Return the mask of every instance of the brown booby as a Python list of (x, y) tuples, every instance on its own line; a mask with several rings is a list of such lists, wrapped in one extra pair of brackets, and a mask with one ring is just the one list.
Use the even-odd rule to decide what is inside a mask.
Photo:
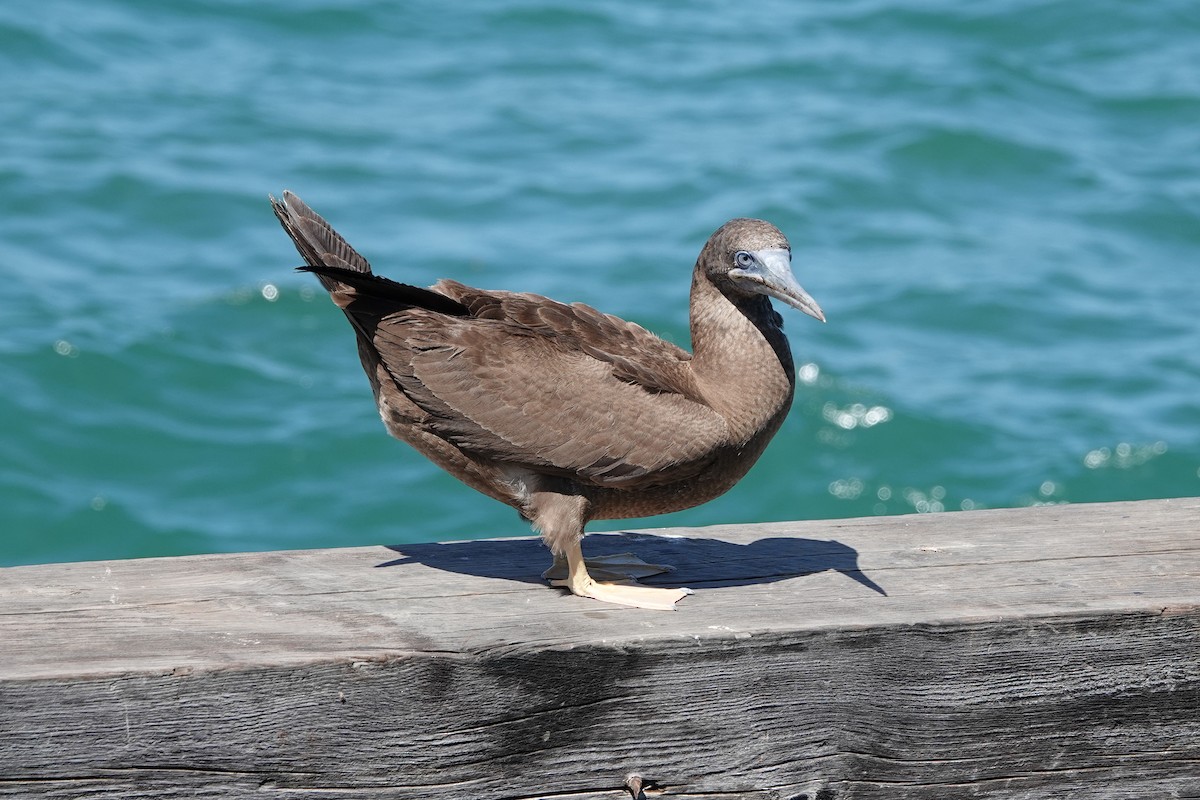
[(779, 428), (791, 405), (795, 380), (792, 356), (772, 297), (824, 322), (823, 312), (792, 275), (790, 243), (774, 225), (758, 219), (734, 219), (721, 226), (704, 245), (693, 270), (690, 307), (691, 354), (638, 326), (579, 303), (565, 304), (535, 294), (480, 290), (444, 278), (427, 290), (374, 275), (369, 264), (325, 220), (286, 190), (282, 200), (271, 197), (274, 211), (306, 263), (354, 327), (360, 358), (386, 429), (467, 485), (518, 510), (540, 533), (556, 560), (545, 576), (577, 595), (643, 608), (670, 609), (691, 590), (639, 586), (633, 579), (671, 569), (625, 555), (585, 561), (580, 546), (589, 520), (642, 517), (694, 507), (726, 492), (749, 470)]

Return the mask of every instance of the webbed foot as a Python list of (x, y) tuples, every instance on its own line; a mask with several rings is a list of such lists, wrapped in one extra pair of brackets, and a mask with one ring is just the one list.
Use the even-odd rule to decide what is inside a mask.
[[(555, 563), (546, 574), (552, 585), (568, 588), (573, 594), (615, 604), (655, 610), (675, 610), (677, 602), (693, 592), (686, 588), (665, 588), (641, 586), (622, 570), (631, 568), (651, 569), (642, 575), (651, 575), (671, 570), (660, 565), (650, 565), (629, 554), (601, 557), (600, 571), (613, 569), (614, 561), (618, 566), (620, 579), (614, 582), (597, 581), (590, 572), (591, 560), (584, 561), (579, 544), (575, 544), (572, 548), (568, 549), (564, 558), (556, 558)], [(560, 565), (566, 567), (565, 577), (550, 577)]]

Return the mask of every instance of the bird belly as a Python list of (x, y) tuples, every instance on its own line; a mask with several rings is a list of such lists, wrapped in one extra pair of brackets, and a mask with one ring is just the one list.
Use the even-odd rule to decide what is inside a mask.
[(731, 452), (718, 457), (705, 470), (680, 480), (664, 484), (633, 489), (607, 488), (591, 488), (586, 492), (591, 502), (590, 519), (619, 519), (653, 516), (683, 510), (704, 504), (727, 492), (740, 480), (755, 462), (763, 450), (761, 446), (752, 451)]

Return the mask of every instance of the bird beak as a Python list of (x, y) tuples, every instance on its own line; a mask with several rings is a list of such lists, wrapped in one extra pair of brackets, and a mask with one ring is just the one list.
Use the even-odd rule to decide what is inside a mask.
[(760, 249), (754, 252), (756, 264), (746, 268), (737, 267), (729, 271), (728, 275), (748, 290), (775, 298), (825, 323), (825, 316), (816, 302), (797, 282), (791, 271), (791, 255), (788, 249)]

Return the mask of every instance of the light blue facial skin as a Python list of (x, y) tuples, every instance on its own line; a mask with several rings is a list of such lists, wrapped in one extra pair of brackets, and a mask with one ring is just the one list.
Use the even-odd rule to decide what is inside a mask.
[(753, 257), (754, 263), (744, 266), (735, 266), (727, 275), (746, 290), (775, 298), (823, 322), (826, 318), (815, 300), (799, 285), (791, 271), (791, 252), (782, 248), (745, 251)]

